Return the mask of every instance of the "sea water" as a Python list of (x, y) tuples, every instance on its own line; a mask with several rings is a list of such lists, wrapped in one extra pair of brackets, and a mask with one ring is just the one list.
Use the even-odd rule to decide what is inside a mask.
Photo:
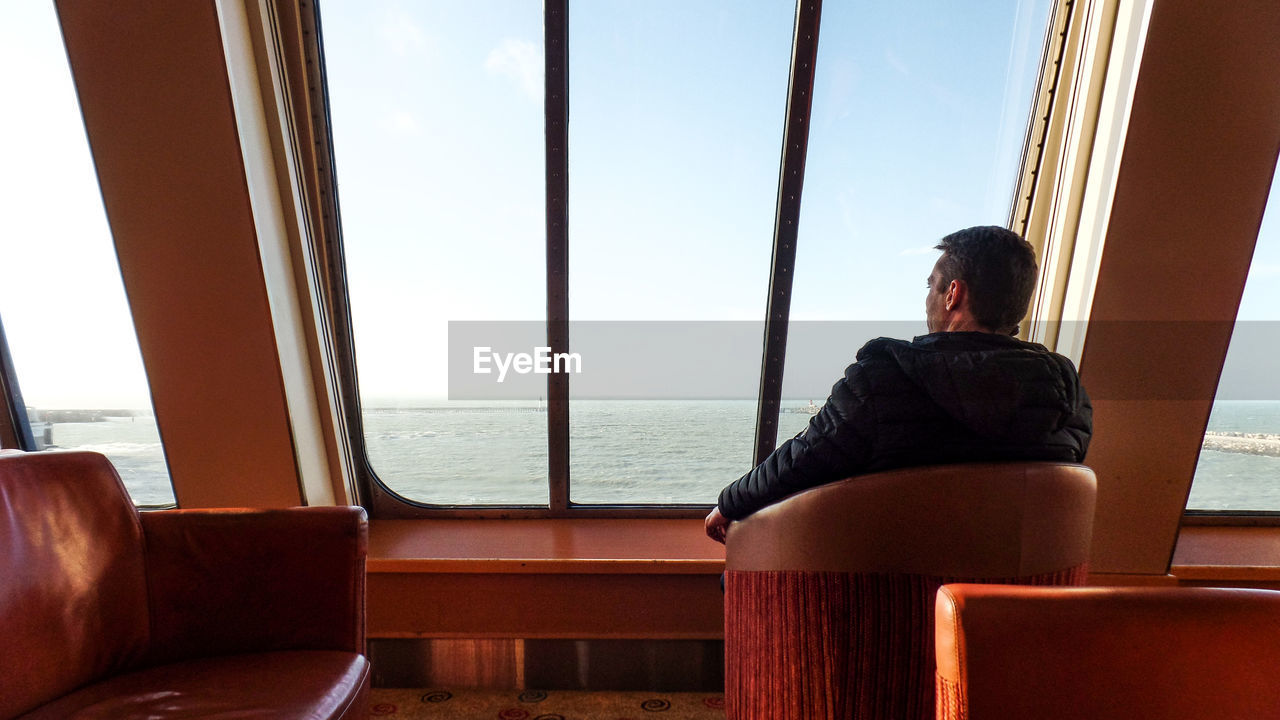
[(1187, 507), (1191, 509), (1216, 510), (1261, 510), (1280, 511), (1280, 453), (1274, 450), (1280, 443), (1280, 401), (1218, 401), (1214, 406), (1208, 425), (1208, 434), (1234, 435), (1239, 433), (1264, 436), (1272, 449), (1269, 454), (1255, 454), (1209, 449), (1217, 444), (1212, 436), (1201, 452)]
[[(751, 469), (756, 407), (755, 401), (585, 400), (572, 402), (570, 417), (570, 485), (572, 502), (616, 504), (711, 504), (723, 486)], [(547, 504), (547, 418), (544, 406), (529, 403), (459, 402), (407, 408), (369, 408), (362, 415), (368, 459), (381, 481), (397, 494), (424, 503), (528, 505)], [(95, 422), (54, 424), (51, 439), (56, 447), (101, 451), (113, 461), (133, 499), (140, 505), (172, 504), (174, 499), (154, 418), (140, 416)], [(1280, 456), (1203, 449), (1188, 505), (1192, 509), (1280, 510)], [(1216, 404), (1209, 423), (1209, 433), (1247, 433), (1269, 437), (1280, 444), (1280, 401), (1223, 401)], [(810, 419), (808, 400), (785, 401), (778, 420), (780, 442), (804, 429)]]

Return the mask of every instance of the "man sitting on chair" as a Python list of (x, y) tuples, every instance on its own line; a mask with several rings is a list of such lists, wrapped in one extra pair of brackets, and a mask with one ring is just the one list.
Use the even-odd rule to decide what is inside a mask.
[(909, 466), (1003, 460), (1082, 462), (1090, 440), (1092, 407), (1071, 361), (1039, 345), (1013, 338), (1028, 307), (1038, 273), (1033, 248), (1019, 236), (1001, 227), (973, 227), (948, 235), (936, 247), (943, 252), (929, 276), (925, 306), (928, 333), (909, 342), (879, 337), (863, 346), (807, 429), (781, 445), (758, 466), (723, 489), (705, 524), (708, 536), (723, 543), (728, 524), (798, 491), (853, 476)]

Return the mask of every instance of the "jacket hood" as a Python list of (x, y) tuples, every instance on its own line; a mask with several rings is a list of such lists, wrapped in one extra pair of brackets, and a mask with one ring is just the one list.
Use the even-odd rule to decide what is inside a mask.
[(1062, 429), (1086, 401), (1073, 365), (1068, 359), (1039, 345), (1007, 336), (978, 332), (936, 333), (915, 338), (911, 343), (882, 337), (868, 343), (858, 352), (858, 361), (880, 355), (894, 362), (908, 378), (949, 415), (981, 436), (1017, 442), (1027, 442)]

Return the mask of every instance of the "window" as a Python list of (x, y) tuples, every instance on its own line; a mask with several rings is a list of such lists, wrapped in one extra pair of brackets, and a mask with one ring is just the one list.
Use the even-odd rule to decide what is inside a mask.
[[(410, 502), (444, 506), (496, 505), (541, 507), (709, 504), (720, 488), (751, 467), (779, 179), (785, 125), (809, 111), (787, 109), (797, 6), (786, 2), (546, 2), (545, 18), (536, 5), (497, 2), (409, 4), (395, 9), (331, 0), (323, 7), (325, 55), (364, 438), (376, 485)], [(921, 288), (933, 259), (929, 247), (947, 230), (1006, 220), (1051, 0), (957, 8), (938, 2), (829, 4), (823, 17), (802, 228), (795, 317), (807, 320), (906, 320), (923, 331)], [(818, 344), (795, 351), (821, 389), (789, 373), (790, 398), (819, 403), (853, 353), (818, 327)], [(570, 378), (567, 396), (550, 397), (537, 355), (559, 316), (560, 261), (566, 261)], [(546, 212), (563, 167), (568, 172), (568, 255), (560, 252)], [(544, 101), (566, 74), (570, 96), (567, 150), (555, 138), (556, 105)], [(567, 68), (554, 70), (560, 22), (568, 24)], [(793, 434), (809, 417), (798, 403), (782, 430)], [(568, 399), (567, 442), (557, 425), (558, 403)]]
[(1280, 384), (1275, 360), (1280, 351), (1280, 221), (1276, 209), (1280, 204), (1280, 183), (1274, 179), (1254, 253), (1187, 504), (1189, 510), (1224, 511), (1280, 511)]
[(175, 503), (143, 368), (52, 3), (6, 3), (0, 6), (0, 62), (9, 69), (5, 113), (0, 116), (0, 214), (6, 226), (0, 234), (0, 257), (4, 258), (5, 280), (0, 285), (0, 313), (37, 446), (99, 451), (111, 459), (137, 505), (166, 505)]
[(764, 291), (767, 287), (795, 7), (787, 2), (607, 2), (570, 2), (570, 292), (571, 344), (591, 366), (570, 380), (570, 500), (579, 503), (708, 503), (726, 483), (750, 469), (759, 375)]
[(1038, 62), (1053, 2), (1043, 0), (1025, 3), (831, 3), (824, 7), (803, 206), (800, 223), (782, 408), (778, 424), (778, 440), (792, 437), (804, 427), (863, 343), (879, 336), (907, 338), (924, 333), (924, 282), (940, 252), (932, 248), (947, 233), (974, 225), (1004, 225), (1008, 218), (1025, 130), (1026, 116), (1034, 98)]
[(424, 2), (391, 6), (358, 2), (325, 2), (322, 13), (336, 170), (340, 184), (344, 245), (368, 459), (388, 488), (410, 500), (441, 505), (507, 504), (544, 506), (548, 501), (546, 412), (536, 396), (522, 400), (450, 400), (446, 354), (450, 321), (500, 321), (537, 329), (545, 323), (543, 188), (542, 16), (540, 3), (493, 2)]

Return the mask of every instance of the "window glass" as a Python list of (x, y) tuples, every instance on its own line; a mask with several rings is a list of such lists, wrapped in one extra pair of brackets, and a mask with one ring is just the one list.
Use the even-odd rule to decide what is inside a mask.
[(542, 8), (540, 2), (444, 1), (390, 4), (329, 0), (321, 8), (351, 310), (368, 458), (383, 484), (408, 499), (437, 504), (546, 504), (548, 500), (546, 413), (537, 395), (498, 400), (449, 391), (450, 324), (513, 322), (518, 335), (545, 338), (545, 276)]
[(707, 2), (596, 0), (570, 3), (570, 285), (571, 349), (582, 354), (582, 374), (570, 378), (570, 497), (575, 503), (708, 503), (725, 483), (750, 468), (774, 217), (795, 10), (795, 2), (722, 0)]
[(908, 0), (894, 3), (864, 2), (831, 3), (824, 5), (797, 254), (778, 440), (788, 438), (802, 430), (863, 343), (878, 336), (908, 338), (926, 333), (924, 318), (925, 280), (939, 254), (933, 247), (947, 233), (973, 225), (1006, 225), (1050, 11), (1052, 0), (955, 3), (932, 0)]
[[(581, 364), (570, 380), (570, 497), (579, 504), (705, 503), (750, 465), (795, 4), (777, 0), (700, 2), (596, 0), (570, 3), (569, 246), (570, 349)], [(375, 5), (331, 0), (324, 5), (325, 44), (352, 313), (369, 458), (385, 485), (412, 500), (446, 504), (542, 504), (547, 502), (546, 377), (516, 377), (497, 394), (458, 384), (461, 368), (494, 368), (500, 354), (545, 343), (544, 171), (541, 6), (504, 2)], [(1050, 1), (957, 7), (939, 2), (831, 4), (824, 12), (793, 316), (806, 320), (911, 321), (907, 334), (923, 331), (921, 286), (934, 257), (929, 247), (944, 233), (967, 225), (1005, 222)], [(799, 332), (793, 324), (782, 432), (798, 431), (848, 361), (868, 330)], [(817, 346), (797, 348), (795, 337), (819, 336)]]
[(101, 451), (111, 459), (138, 505), (172, 505), (174, 498), (141, 359), (66, 57), (52, 2), (0, 3), (0, 65), (6, 68), (4, 79), (5, 112), (0, 113), (0, 246), (5, 278), (0, 283), (0, 313), (38, 447)]
[(1280, 511), (1280, 390), (1280, 378), (1275, 361), (1280, 354), (1280, 216), (1280, 183), (1274, 180), (1241, 302), (1187, 505), (1190, 510), (1253, 510)]

